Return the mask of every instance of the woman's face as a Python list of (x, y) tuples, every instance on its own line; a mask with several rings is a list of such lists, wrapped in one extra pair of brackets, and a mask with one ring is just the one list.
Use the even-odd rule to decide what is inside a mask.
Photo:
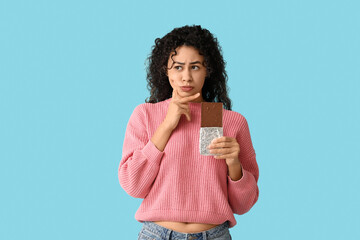
[[(193, 47), (189, 46), (181, 46), (176, 49), (178, 55), (174, 55), (171, 60), (171, 56), (175, 52), (171, 52), (168, 62), (168, 68), (167, 73), (169, 81), (173, 89), (177, 89), (178, 92), (181, 97), (191, 96), (199, 92), (201, 96), (190, 102), (200, 102), (204, 101), (202, 95), (202, 88), (204, 84), (206, 75), (206, 68), (204, 65), (204, 56), (200, 55), (197, 49)], [(181, 87), (188, 86), (194, 87), (192, 89), (187, 91)]]

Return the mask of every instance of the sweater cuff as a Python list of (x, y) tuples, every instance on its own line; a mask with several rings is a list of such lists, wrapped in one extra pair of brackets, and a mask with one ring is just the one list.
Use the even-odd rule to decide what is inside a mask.
[(142, 154), (148, 159), (152, 162), (156, 162), (159, 166), (160, 164), (160, 162), (165, 152), (160, 151), (153, 143), (151, 140), (149, 140), (142, 150)]

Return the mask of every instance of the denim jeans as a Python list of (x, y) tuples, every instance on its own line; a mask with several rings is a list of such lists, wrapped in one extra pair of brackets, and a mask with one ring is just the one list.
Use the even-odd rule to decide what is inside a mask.
[(194, 233), (183, 233), (172, 230), (159, 225), (153, 222), (149, 221), (144, 221), (143, 226), (138, 236), (138, 240), (196, 240), (231, 240), (232, 238), (229, 231), (229, 225), (228, 220), (222, 224), (205, 231)]

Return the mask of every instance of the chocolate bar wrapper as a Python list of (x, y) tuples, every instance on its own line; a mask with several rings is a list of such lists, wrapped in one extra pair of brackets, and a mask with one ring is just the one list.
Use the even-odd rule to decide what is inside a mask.
[(200, 136), (199, 140), (200, 154), (203, 155), (208, 156), (212, 156), (216, 154), (211, 154), (207, 148), (210, 144), (213, 139), (218, 138), (223, 136), (223, 127), (201, 127), (200, 130)]

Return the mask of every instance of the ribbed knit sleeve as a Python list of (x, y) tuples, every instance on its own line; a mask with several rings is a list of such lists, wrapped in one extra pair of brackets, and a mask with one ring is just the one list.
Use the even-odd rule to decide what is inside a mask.
[(258, 198), (259, 194), (259, 189), (257, 183), (259, 175), (259, 171), (258, 166), (256, 160), (256, 154), (252, 144), (250, 133), (247, 121), (245, 117), (241, 116), (240, 121), (240, 128), (237, 134), (236, 138), (240, 146), (239, 159), (241, 163), (243, 175), (240, 180), (234, 181), (228, 175), (228, 192), (229, 202), (233, 212), (240, 215), (245, 213), (249, 211), (256, 202)]
[(150, 190), (159, 170), (161, 160), (165, 152), (160, 151), (151, 141), (148, 136), (147, 129), (147, 122), (148, 120), (142, 109), (142, 104), (139, 104), (134, 110), (128, 122), (125, 134), (125, 138), (123, 143), (122, 156), (118, 171), (119, 182), (123, 189), (131, 196), (137, 198), (145, 198)]

